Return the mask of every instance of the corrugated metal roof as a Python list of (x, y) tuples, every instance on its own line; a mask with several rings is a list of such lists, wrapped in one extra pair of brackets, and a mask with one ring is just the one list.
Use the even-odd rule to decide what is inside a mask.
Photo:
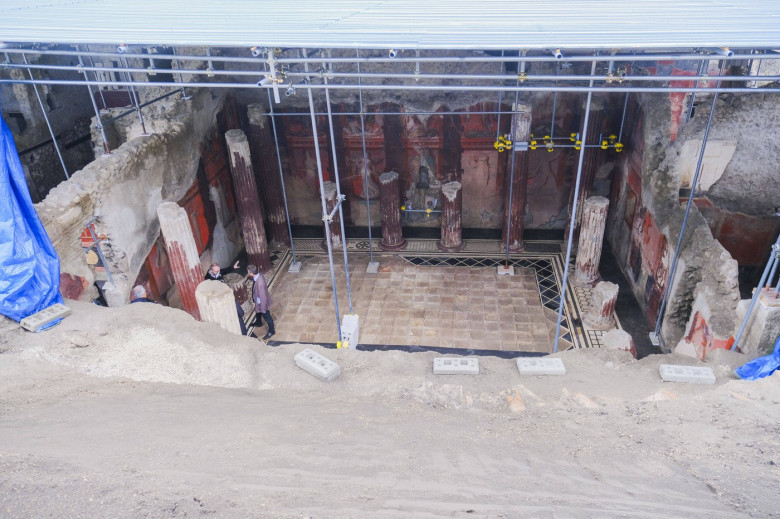
[(439, 49), (659, 49), (726, 46), (747, 49), (780, 47), (780, 0), (559, 0), (555, 2), (520, 0), (500, 2), (453, 0), (301, 0), (295, 1), (195, 0), (0, 0), (0, 42), (143, 44), (229, 46)]

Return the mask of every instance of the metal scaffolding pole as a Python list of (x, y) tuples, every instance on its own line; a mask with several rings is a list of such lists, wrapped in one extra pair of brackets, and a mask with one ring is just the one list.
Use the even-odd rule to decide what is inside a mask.
[[(103, 146), (106, 154), (111, 154), (110, 146), (109, 145), (102, 120), (94, 96), (92, 89), (88, 85), (88, 89), (90, 96), (90, 100), (92, 104), (96, 117), (96, 128), (100, 130), (103, 141)], [(81, 56), (79, 56), (79, 63), (83, 65), (83, 60)], [(106, 105), (105, 100), (102, 96), (102, 91), (101, 93), (101, 99), (103, 99), (104, 108)], [(84, 71), (85, 80), (88, 80), (87, 72)]]
[[(134, 86), (133, 85), (132, 77), (130, 72), (127, 72), (128, 80), (129, 78), (130, 91), (133, 101), (136, 110), (138, 114), (139, 120), (141, 124), (143, 135), (148, 135), (148, 132), (146, 131), (145, 124), (141, 109), (139, 105), (138, 97)], [(127, 67), (127, 60), (124, 58), (120, 58), (124, 61), (125, 67)]]
[[(339, 342), (341, 339), (341, 328), (338, 299), (337, 287), (334, 268), (332, 247), (328, 222), (329, 216), (326, 203), (324, 185), (324, 179), (320, 154), (316, 120), (313, 97), (311, 89), (307, 89), (312, 127), (314, 147), (315, 151), (322, 208), (322, 215), (325, 231), (325, 235), (334, 297), (336, 320)], [(302, 50), (305, 58), (306, 51)]]
[[(331, 112), (331, 107), (329, 91), (325, 89), (328, 119), (333, 160), (334, 175), (337, 195), (337, 207), (340, 223), (340, 228), (343, 254), (345, 269), (345, 275), (348, 299), (349, 314), (354, 314), (352, 300), (346, 238), (342, 205), (345, 198), (340, 189), (340, 181), (339, 177), (337, 156), (335, 144), (334, 127)], [(327, 77), (324, 82), (327, 84)]]
[[(560, 337), (560, 332), (561, 324), (565, 302), (566, 292), (573, 240), (575, 226), (573, 221), (576, 219), (582, 170), (583, 166), (588, 124), (590, 113), (590, 108), (592, 97), (592, 93), (588, 92), (581, 140), (583, 144), (580, 151), (576, 176), (575, 188), (572, 206), (572, 215), (569, 227), (569, 234), (567, 242), (567, 248), (564, 266), (564, 275), (562, 280), (558, 312), (555, 336), (554, 348), (553, 352), (557, 354)], [(596, 65), (596, 60), (592, 64), (592, 73), (595, 73)]]
[[(510, 118), (510, 134), (512, 142), (512, 152), (510, 172), (509, 189), (509, 201), (507, 209), (507, 225), (505, 251), (505, 267), (509, 267), (509, 256), (512, 212), (513, 192), (513, 182), (515, 170), (515, 160), (516, 156), (515, 145), (515, 129), (512, 121)], [(516, 83), (514, 110), (517, 111), (519, 103), (519, 76)]]
[(274, 137), (274, 141), (276, 149), (276, 154), (278, 167), (282, 189), (283, 198), (288, 229), (292, 258), (292, 262), (290, 268), (290, 272), (299, 272), (301, 265), (296, 259), (293, 235), (292, 234), (288, 204), (282, 168), (277, 130), (273, 106), (273, 102), (271, 96), (271, 91), (267, 89), (270, 111), (270, 115)]
[[(659, 334), (667, 300), (670, 292), (677, 266), (681, 249), (682, 242), (687, 225), (687, 223), (701, 172), (704, 155), (709, 135), (718, 98), (717, 94), (713, 96), (710, 113), (703, 137), (700, 151), (694, 176), (692, 182), (682, 224), (669, 273), (666, 282), (664, 294), (660, 306), (654, 330), (650, 337), (653, 344), (660, 345), (661, 338)], [(717, 84), (720, 85), (721, 79), (719, 76)], [(723, 68), (719, 71), (722, 72)]]
[[(359, 77), (358, 81), (359, 89), (358, 88), (359, 96), (362, 145), (364, 184), (364, 189), (366, 193), (366, 203), (367, 217), (369, 248), (369, 268), (374, 264), (372, 230), (370, 207), (370, 197), (368, 194), (368, 179), (367, 156), (365, 134), (364, 107), (363, 102), (362, 89), (359, 87), (361, 82)], [(358, 73), (360, 70), (360, 64), (358, 61), (357, 66)], [(359, 49), (356, 54), (359, 59)]]
[[(69, 174), (62, 155), (54, 132), (50, 122), (43, 102), (40, 94), (35, 84), (33, 84), (33, 88), (40, 106), (44, 118), (52, 138), (52, 141), (58, 156), (66, 178), (69, 179)], [(27, 70), (32, 81), (34, 81), (32, 70)], [(26, 65), (28, 63), (26, 56), (23, 52), (22, 57)]]

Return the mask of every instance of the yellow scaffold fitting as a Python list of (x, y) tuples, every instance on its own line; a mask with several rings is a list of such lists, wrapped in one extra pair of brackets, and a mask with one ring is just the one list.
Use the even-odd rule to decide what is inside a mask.
[(575, 150), (581, 150), (582, 145), (582, 141), (580, 140), (576, 140), (574, 146)]
[(338, 341), (336, 345), (336, 348), (339, 349), (348, 349), (349, 347), (349, 342), (347, 341)]
[(512, 149), (512, 141), (510, 140), (508, 135), (504, 136), (499, 136), (497, 141), (496, 139), (494, 144), (494, 148), (500, 152)]
[(432, 213), (432, 209), (428, 208), (425, 210), (426, 216), (426, 218), (430, 217), (431, 213)]
[(617, 141), (617, 135), (613, 134), (610, 134), (608, 137), (609, 143), (610, 145), (614, 145)]
[(609, 148), (608, 141), (605, 139), (601, 141), (601, 149), (605, 150)]
[(616, 152), (620, 153), (624, 149), (624, 145), (622, 143), (618, 142), (614, 145), (614, 147)]
[(532, 150), (536, 150), (538, 146), (538, 142), (537, 141), (532, 139), (529, 144), (529, 148)]
[(572, 142), (576, 142), (577, 140), (578, 134), (575, 132), (570, 134), (570, 141)]
[(548, 152), (552, 152), (554, 149), (554, 144), (550, 136), (546, 135), (544, 138), (544, 144)]
[(406, 206), (401, 206), (401, 210), (404, 211), (406, 210)]
[(517, 75), (517, 81), (521, 83), (525, 82), (527, 79), (527, 74), (524, 72), (522, 72)]

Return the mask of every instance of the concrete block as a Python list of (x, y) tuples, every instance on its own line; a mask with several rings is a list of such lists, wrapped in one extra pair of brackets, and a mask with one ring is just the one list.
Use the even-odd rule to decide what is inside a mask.
[(711, 368), (707, 367), (702, 367), (675, 365), (661, 364), (659, 368), (660, 374), (663, 381), (705, 384), (715, 384), (716, 378)]
[(342, 343), (346, 342), (349, 348), (356, 349), (359, 343), (359, 316), (356, 314), (347, 314), (342, 317), (341, 334), (341, 339)]
[(29, 331), (36, 331), (47, 324), (70, 315), (71, 310), (63, 304), (58, 303), (25, 318), (20, 321), (21, 327)]
[(512, 265), (507, 266), (501, 265), (500, 264), (497, 268), (497, 275), (510, 275), (510, 276), (514, 275), (514, 266)]
[(379, 269), (379, 262), (373, 261), (375, 262), (369, 262), (366, 271), (367, 274), (377, 274)]
[(327, 382), (331, 381), (340, 375), (340, 366), (334, 362), (320, 354), (312, 350), (307, 348), (295, 355), (294, 359), (297, 366), (321, 380)]
[(516, 364), (521, 375), (566, 375), (566, 370), (561, 358), (549, 358), (545, 357), (537, 358), (521, 357), (516, 359)]
[(439, 375), (449, 375), (460, 374), (479, 375), (479, 359), (474, 357), (440, 357), (434, 359), (433, 366), (433, 373)]

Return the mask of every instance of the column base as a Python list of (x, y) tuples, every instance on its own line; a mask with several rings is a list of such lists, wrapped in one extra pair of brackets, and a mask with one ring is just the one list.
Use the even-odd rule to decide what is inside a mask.
[[(519, 244), (515, 244), (510, 246), (508, 250), (510, 254), (515, 254), (523, 252), (526, 248), (526, 247), (525, 243), (521, 241)], [(502, 245), (501, 247), (503, 251), (507, 251), (506, 243), (502, 241)]]
[(573, 285), (581, 287), (589, 287), (591, 288), (598, 284), (602, 279), (600, 275), (598, 275), (592, 280), (588, 279), (584, 279), (577, 275), (576, 269), (574, 273), (569, 279), (569, 280)]
[(437, 242), (437, 248), (442, 251), (447, 252), (459, 252), (464, 249), (464, 244), (462, 243), (456, 246), (450, 247), (446, 246), (440, 242)]
[(379, 248), (384, 251), (399, 251), (405, 249), (408, 245), (407, 241), (404, 239), (397, 244), (387, 244), (383, 241), (380, 241), (378, 245)]

